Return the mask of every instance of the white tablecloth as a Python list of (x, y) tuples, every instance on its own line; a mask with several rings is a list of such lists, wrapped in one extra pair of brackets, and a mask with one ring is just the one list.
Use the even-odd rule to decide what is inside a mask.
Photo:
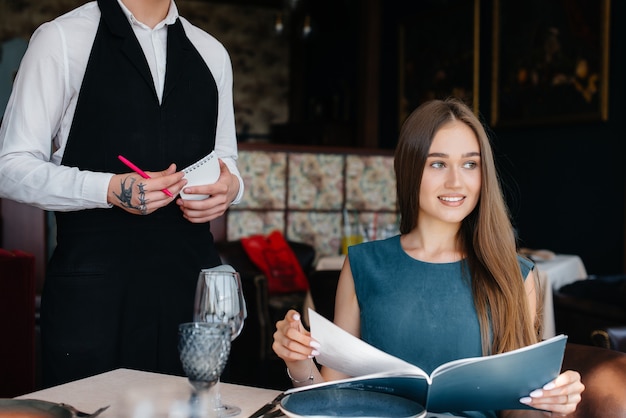
[[(119, 369), (112, 371), (28, 394), (18, 397), (18, 399), (36, 399), (68, 404), (86, 412), (92, 412), (103, 406), (111, 406), (98, 417), (124, 418), (128, 410), (125, 406), (125, 402), (134, 395), (139, 396), (150, 396), (154, 402), (159, 396), (162, 401), (175, 396), (188, 396), (191, 392), (191, 387), (185, 377), (174, 376), (127, 369)], [(232, 384), (219, 383), (223, 402), (227, 404), (233, 404), (240, 407), (242, 411), (239, 417), (245, 418), (278, 395), (279, 391)]]
[(321, 257), (318, 261), (316, 265), (316, 270), (341, 270), (343, 266), (345, 259), (345, 255), (340, 255), (336, 256), (329, 256)]
[(552, 259), (536, 262), (536, 268), (539, 275), (539, 279), (543, 286), (544, 296), (543, 327), (543, 338), (549, 338), (555, 335), (555, 323), (553, 303), (553, 291), (575, 281), (586, 279), (588, 275), (585, 267), (580, 257), (576, 255), (557, 254)]
[(536, 261), (536, 267), (540, 274), (544, 274), (547, 279), (548, 279), (552, 289), (556, 290), (568, 284), (579, 280), (586, 279), (588, 275), (585, 267), (580, 257), (576, 255), (557, 254), (551, 259), (543, 261)]

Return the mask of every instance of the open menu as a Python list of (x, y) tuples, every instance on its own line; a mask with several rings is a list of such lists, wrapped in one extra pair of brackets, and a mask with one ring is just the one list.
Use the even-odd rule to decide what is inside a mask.
[(557, 377), (561, 368), (567, 337), (560, 335), (538, 343), (509, 352), (489, 356), (461, 359), (442, 364), (429, 375), (418, 367), (382, 351), (345, 331), (309, 308), (309, 319), (312, 337), (320, 343), (321, 349), (316, 362), (354, 377), (346, 379), (291, 389), (287, 393), (309, 390), (322, 390), (326, 388), (349, 388), (389, 393), (410, 399), (421, 404), (430, 412), (485, 410), (532, 409), (518, 401)]

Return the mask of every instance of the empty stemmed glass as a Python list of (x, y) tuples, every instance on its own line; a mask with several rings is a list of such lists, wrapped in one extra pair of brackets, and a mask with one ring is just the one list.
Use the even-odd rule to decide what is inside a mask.
[(191, 322), (179, 324), (179, 335), (178, 350), (183, 369), (193, 389), (192, 395), (189, 405), (189, 417), (194, 418), (204, 418), (211, 409), (209, 401), (211, 389), (216, 385), (223, 371), (228, 359), (231, 345), (230, 328), (224, 324), (213, 324), (205, 322)]
[[(196, 292), (195, 300), (194, 321), (218, 324), (224, 324), (229, 327), (231, 342), (241, 333), (247, 313), (240, 276), (231, 266), (224, 265), (209, 269), (205, 269), (200, 272)], [(219, 417), (229, 417), (237, 415), (242, 411), (239, 407), (222, 403), (218, 386), (215, 390), (216, 396), (215, 400), (216, 404), (215, 408)]]

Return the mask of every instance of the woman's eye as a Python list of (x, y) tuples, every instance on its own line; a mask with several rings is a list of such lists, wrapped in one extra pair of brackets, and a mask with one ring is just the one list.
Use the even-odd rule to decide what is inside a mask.
[(444, 168), (445, 166), (446, 165), (442, 162), (433, 162), (432, 164), (431, 162), (431, 167), (436, 168)]
[(477, 167), (477, 163), (474, 161), (468, 161), (463, 164), (463, 167), (468, 169), (472, 169), (476, 167)]

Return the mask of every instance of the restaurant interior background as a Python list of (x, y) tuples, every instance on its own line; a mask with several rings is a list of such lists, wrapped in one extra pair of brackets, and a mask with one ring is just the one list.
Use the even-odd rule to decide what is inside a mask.
[[(229, 50), (234, 67), (236, 122), (242, 151), (264, 150), (269, 151), (336, 152), (369, 155), (392, 155), (401, 120), (421, 98), (404, 96), (412, 81), (407, 76), (410, 65), (416, 74), (435, 66), (425, 53), (438, 53), (434, 47), (458, 49), (470, 39), (470, 56), (459, 56), (447, 69), (469, 68), (469, 73), (459, 76), (470, 89), (460, 91), (491, 127), (491, 132), (513, 218), (523, 246), (579, 255), (591, 274), (616, 274), (626, 271), (625, 242), (626, 161), (624, 110), (626, 37), (620, 20), (626, 17), (626, 4), (610, 0), (610, 15), (595, 28), (601, 31), (608, 23), (607, 72), (602, 74), (598, 87), (607, 82), (606, 105), (592, 115), (577, 115), (544, 119), (525, 117), (495, 120), (499, 96), (494, 64), (516, 47), (514, 33), (504, 40), (495, 35), (498, 20), (493, 18), (495, 8), (505, 6), (496, 0), (429, 0), (406, 2), (399, 0), (237, 0), (225, 1), (177, 0), (181, 14), (217, 37)], [(0, 108), (4, 109), (15, 70), (31, 33), (39, 24), (86, 2), (82, 0), (0, 0)], [(8, 200), (0, 201), (2, 216), (1, 248), (26, 250), (37, 255), (36, 274), (39, 289), (42, 283), (46, 254), (46, 218), (43, 212)], [(545, 3), (555, 5), (604, 4), (595, 0)], [(470, 4), (469, 14), (459, 8), (461, 3)]]
[[(402, 119), (427, 96), (453, 93), (462, 96), (489, 125), (511, 212), (522, 246), (580, 256), (589, 274), (626, 274), (626, 175), (624, 81), (626, 52), (624, 27), (618, 23), (626, 17), (626, 3), (614, 0), (533, 0), (521, 3), (504, 0), (272, 0), (176, 0), (181, 14), (219, 39), (227, 47), (233, 63), (236, 124), (244, 179), (257, 177), (257, 172), (288, 173), (287, 187), (307, 189), (295, 201), (274, 183), (258, 181), (246, 191), (246, 202), (228, 212), (228, 221), (212, 223), (222, 240), (259, 232), (246, 221), (255, 217), (273, 220), (271, 212), (286, 219), (291, 206), (295, 222), (282, 224), (288, 239), (313, 243), (318, 252), (337, 252), (343, 208), (356, 203), (389, 224), (394, 222), (392, 157)], [(547, 41), (559, 41), (566, 52), (581, 39), (596, 47), (585, 51), (590, 61), (590, 74), (599, 76), (575, 97), (552, 92), (559, 100), (545, 108), (531, 102), (523, 115), (507, 107), (506, 60), (523, 55), (524, 41), (553, 15), (566, 18)], [(83, 0), (0, 0), (0, 112), (4, 111), (19, 62), (36, 27), (87, 1)], [(46, 261), (55, 242), (50, 213), (5, 199), (0, 199), (0, 248), (24, 250), (35, 255), (36, 292), (42, 289)], [(315, 204), (331, 204), (331, 209), (316, 207), (319, 222), (303, 222), (312, 183), (316, 186)], [(336, 198), (332, 174), (343, 173), (342, 198)], [(575, 108), (576, 99), (590, 93), (590, 107)], [(603, 18), (602, 5), (609, 5), (610, 12)], [(278, 201), (278, 210), (264, 212)], [(564, 71), (571, 79), (572, 65)]]

